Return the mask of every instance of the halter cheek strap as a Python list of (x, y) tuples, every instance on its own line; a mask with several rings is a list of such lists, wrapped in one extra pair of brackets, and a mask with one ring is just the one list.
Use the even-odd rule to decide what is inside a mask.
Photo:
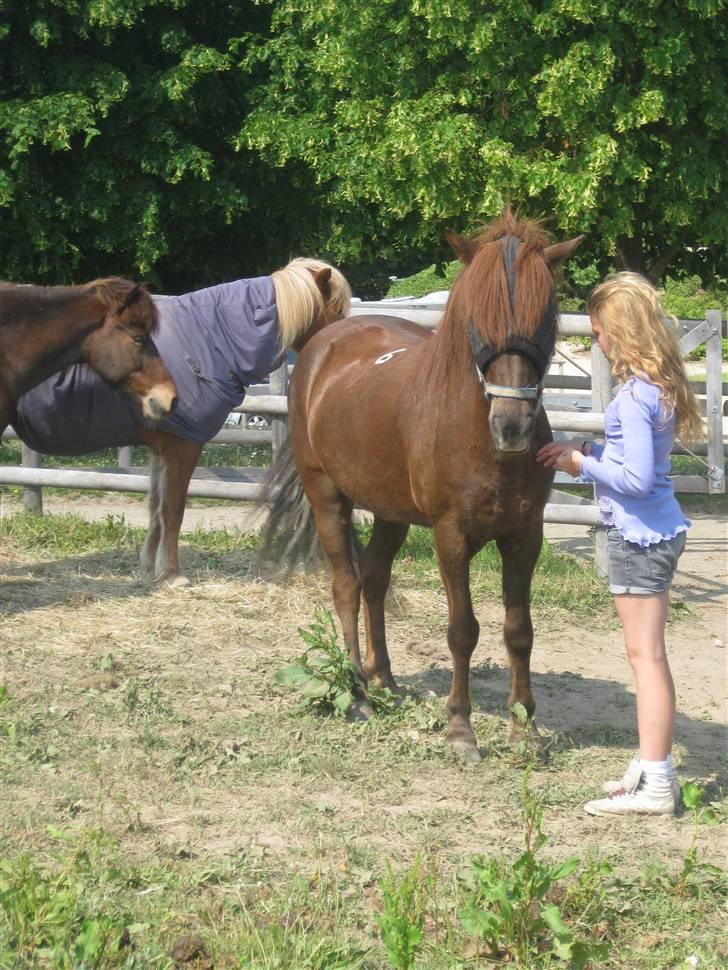
[[(504, 348), (498, 351), (488, 344), (475, 331), (471, 320), (468, 324), (467, 334), (475, 362), (477, 376), (487, 398), (497, 397), (530, 400), (538, 400), (541, 396), (554, 348), (556, 331), (556, 305), (552, 296), (534, 333), (528, 338), (509, 334)], [(519, 353), (532, 361), (539, 376), (537, 384), (520, 387), (502, 386), (486, 381), (484, 373), (495, 358), (506, 352)], [(509, 301), (513, 317), (515, 315), (516, 261), (520, 240), (513, 236), (506, 236), (501, 240), (508, 287)]]

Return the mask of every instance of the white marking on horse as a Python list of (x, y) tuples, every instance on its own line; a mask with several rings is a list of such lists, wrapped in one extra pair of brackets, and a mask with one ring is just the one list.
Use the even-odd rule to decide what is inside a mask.
[(375, 365), (383, 364), (389, 361), (397, 354), (404, 352), (408, 348), (400, 348), (384, 354), (375, 360)]

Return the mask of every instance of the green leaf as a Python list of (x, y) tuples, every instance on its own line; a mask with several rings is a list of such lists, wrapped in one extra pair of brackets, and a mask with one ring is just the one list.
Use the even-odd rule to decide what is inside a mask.
[(319, 699), (325, 697), (330, 691), (330, 685), (327, 681), (314, 677), (310, 677), (303, 689), (303, 693), (305, 697), (311, 700)]
[(522, 703), (518, 702), (511, 706), (510, 710), (519, 724), (526, 725), (529, 719), (527, 711), (525, 707)]
[(345, 713), (350, 709), (354, 702), (354, 697), (351, 691), (343, 691), (334, 697), (334, 706), (340, 713)]
[(559, 880), (564, 878), (573, 873), (579, 866), (581, 861), (579, 857), (573, 856), (564, 861), (563, 863), (555, 865), (550, 868), (550, 876), (552, 880)]
[(572, 932), (563, 922), (562, 916), (558, 907), (552, 904), (544, 904), (541, 909), (541, 913), (545, 921), (556, 935), (566, 937), (571, 936)]
[(705, 792), (700, 786), (692, 782), (688, 782), (681, 786), (682, 798), (684, 803), (687, 808), (692, 809), (698, 808)]
[(300, 665), (293, 665), (278, 671), (277, 671), (274, 678), (276, 682), (284, 686), (299, 687), (306, 683), (312, 679), (312, 674)]

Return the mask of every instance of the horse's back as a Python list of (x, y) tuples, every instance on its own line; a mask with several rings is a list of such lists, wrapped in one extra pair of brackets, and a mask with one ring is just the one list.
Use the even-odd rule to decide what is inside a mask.
[(348, 318), (327, 326), (308, 343), (297, 360), (289, 392), (289, 414), (293, 446), (299, 468), (324, 468), (340, 490), (361, 508), (368, 508), (380, 517), (427, 523), (412, 494), (409, 472), (414, 453), (426, 447), (426, 434), (413, 434), (425, 404), (417, 390), (416, 374), (420, 371), (424, 350), (432, 340), (430, 332), (406, 320), (382, 315)]
[(400, 398), (411, 386), (411, 374), (431, 336), (430, 332), (405, 319), (380, 315), (368, 315), (343, 319), (327, 326), (312, 338), (298, 357), (292, 380), (292, 395), (295, 409), (309, 410), (303, 402), (317, 405), (322, 398), (327, 400), (326, 410), (335, 410), (340, 415), (351, 407), (359, 414), (365, 409), (368, 421), (375, 420), (380, 412), (390, 421), (391, 411), (404, 405)]
[(371, 314), (345, 318), (328, 325), (312, 337), (298, 357), (297, 370), (300, 363), (304, 369), (316, 369), (335, 358), (344, 361), (357, 361), (376, 360), (385, 353), (390, 352), (398, 345), (416, 346), (432, 336), (429, 331), (407, 319), (381, 314)]

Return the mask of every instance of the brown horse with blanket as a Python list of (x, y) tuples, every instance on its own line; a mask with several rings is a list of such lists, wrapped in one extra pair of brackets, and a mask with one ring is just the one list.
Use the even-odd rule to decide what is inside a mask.
[(173, 413), (161, 421), (150, 421), (143, 412), (102, 381), (88, 367), (81, 365), (68, 368), (21, 398), (12, 424), (24, 443), (41, 452), (64, 455), (89, 453), (102, 448), (147, 444), (151, 450), (150, 524), (141, 559), (147, 574), (174, 585), (187, 583), (179, 568), (178, 541), (189, 483), (204, 444), (220, 430), (230, 411), (242, 402), (248, 385), (268, 376), (288, 348), (297, 349), (309, 335), (348, 312), (351, 293), (346, 280), (335, 268), (318, 260), (297, 258), (269, 276), (237, 280), (182, 295), (155, 297), (154, 302), (159, 319), (154, 341), (177, 385), (178, 401)]

